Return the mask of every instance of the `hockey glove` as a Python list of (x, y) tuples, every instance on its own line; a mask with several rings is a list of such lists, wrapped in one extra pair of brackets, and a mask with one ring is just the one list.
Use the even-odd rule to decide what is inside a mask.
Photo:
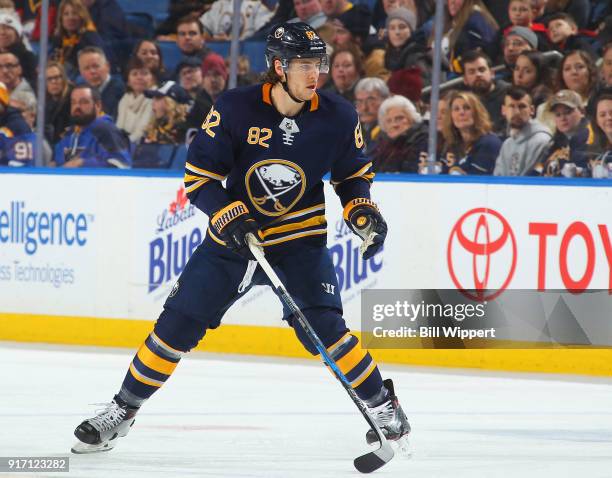
[(386, 237), (388, 228), (375, 203), (369, 199), (363, 198), (356, 198), (351, 201), (345, 206), (343, 214), (346, 223), (350, 229), (364, 241), (360, 249), (364, 260), (369, 259), (379, 251), (382, 247)]
[(214, 214), (210, 222), (211, 226), (216, 233), (225, 243), (226, 247), (248, 260), (255, 260), (248, 246), (246, 237), (248, 233), (253, 233), (256, 238), (260, 238), (259, 232), (259, 228), (255, 220), (251, 217), (245, 204), (240, 201), (235, 201)]

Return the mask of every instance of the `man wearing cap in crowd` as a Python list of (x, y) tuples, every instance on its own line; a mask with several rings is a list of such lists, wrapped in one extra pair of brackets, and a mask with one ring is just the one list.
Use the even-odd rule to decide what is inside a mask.
[(194, 100), (198, 94), (202, 89), (203, 81), (201, 66), (203, 61), (196, 57), (184, 57), (178, 64), (175, 71), (175, 78), (179, 85), (186, 90)]
[[(385, 51), (377, 40), (369, 36), (377, 33), (372, 25), (372, 15), (369, 9), (364, 5), (355, 5), (334, 17), (332, 23), (334, 28), (334, 32), (331, 43), (334, 48), (343, 47), (352, 44), (356, 45), (364, 54), (363, 64), (365, 72), (365, 76), (375, 76), (386, 80), (388, 77), (388, 72), (384, 66)], [(374, 40), (372, 42), (368, 41), (370, 37)]]
[(35, 54), (27, 48), (23, 40), (23, 28), (19, 17), (11, 12), (4, 11), (0, 13), (0, 52), (9, 52), (14, 54), (18, 58), (23, 71), (23, 77), (29, 82), (32, 87), (36, 87), (36, 72), (38, 60)]
[(323, 11), (320, 0), (293, 0), (294, 9), (297, 16), (287, 21), (290, 23), (301, 22), (309, 24), (313, 29), (317, 29), (327, 22), (327, 17)]
[(123, 169), (130, 167), (132, 160), (129, 148), (129, 138), (116, 127), (111, 117), (103, 113), (101, 93), (94, 87), (84, 84), (79, 84), (72, 90), (70, 112), (73, 125), (55, 147), (54, 154), (54, 162), (59, 166), (72, 168), (83, 167), (113, 167)]
[(503, 57), (506, 70), (498, 76), (511, 80), (515, 64), (518, 57), (522, 52), (538, 50), (538, 37), (533, 31), (528, 28), (520, 26), (514, 26), (506, 34), (503, 41)]
[(30, 166), (34, 166), (34, 155), (35, 135), (30, 127), (24, 119), (19, 110), (9, 106), (9, 92), (5, 84), (0, 83), (0, 166), (12, 166), (17, 167)]
[(535, 167), (535, 174), (546, 176), (560, 176), (571, 177), (587, 175), (587, 146), (593, 142), (593, 131), (585, 115), (582, 98), (574, 91), (565, 89), (558, 92), (549, 100), (551, 110), (554, 115), (556, 130), (551, 144), (543, 158)]
[(205, 91), (207, 92), (214, 102), (226, 88), (228, 76), (228, 72), (223, 58), (217, 54), (209, 54), (204, 60), (202, 64), (203, 86)]
[(195, 103), (188, 113), (186, 122), (189, 128), (199, 128), (211, 107), (221, 93), (226, 89), (228, 74), (224, 59), (219, 55), (215, 53), (210, 53), (204, 60), (201, 66), (202, 86), (195, 96)]
[(35, 94), (31, 86), (25, 79), (23, 76), (23, 70), (18, 57), (10, 52), (0, 53), (0, 82), (4, 83), (5, 86), (11, 95), (15, 92), (25, 92)]

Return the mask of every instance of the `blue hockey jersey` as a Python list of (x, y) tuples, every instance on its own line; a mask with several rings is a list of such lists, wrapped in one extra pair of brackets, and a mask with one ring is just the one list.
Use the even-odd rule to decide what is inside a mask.
[(30, 127), (23, 118), (19, 110), (11, 107), (7, 107), (4, 113), (0, 117), (0, 166), (34, 167), (34, 158), (35, 136)]
[[(363, 138), (357, 114), (353, 106), (341, 97), (328, 92), (318, 92), (295, 117), (285, 117), (273, 106), (271, 96), (272, 84), (267, 83), (229, 90), (217, 100), (190, 146), (186, 165), (185, 184), (187, 194), (192, 203), (211, 217), (222, 208), (237, 200), (244, 202), (261, 228), (264, 246), (284, 246), (297, 240), (325, 245), (326, 237), (325, 204), (322, 177), (331, 171), (331, 181), (343, 205), (355, 198), (369, 198), (369, 188), (374, 175), (371, 169), (372, 164), (363, 153)], [(209, 228), (207, 239), (222, 243), (221, 239)], [(220, 181), (227, 180), (225, 189)]]

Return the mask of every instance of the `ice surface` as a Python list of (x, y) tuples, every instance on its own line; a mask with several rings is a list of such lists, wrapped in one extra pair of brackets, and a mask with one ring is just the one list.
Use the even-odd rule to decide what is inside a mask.
[[(130, 434), (110, 452), (93, 455), (69, 455), (74, 428), (97, 409), (89, 403), (109, 401), (119, 386), (134, 352), (126, 350), (29, 346), (0, 342), (0, 456), (70, 456), (70, 474), (37, 473), (30, 476), (105, 478), (112, 477), (260, 477), (305, 478), (361, 476), (352, 466), (352, 459), (368, 450), (364, 437), (367, 426), (341, 387), (319, 362), (213, 355), (194, 352), (184, 359), (166, 385), (143, 407)], [(411, 459), (398, 457), (372, 476), (444, 478), (505, 477), (572, 477), (587, 478), (612, 476), (612, 380), (573, 380), (567, 377), (497, 374), (383, 366), (383, 375), (394, 378), (396, 389), (413, 427)]]

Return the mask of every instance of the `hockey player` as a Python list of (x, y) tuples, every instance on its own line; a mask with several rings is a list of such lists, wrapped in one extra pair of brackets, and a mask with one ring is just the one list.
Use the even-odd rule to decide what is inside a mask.
[[(256, 233), (268, 259), (357, 394), (369, 408), (373, 417), (390, 440), (400, 440), (409, 433), (410, 427), (394, 393), (392, 380), (383, 380), (373, 359), (346, 327), (336, 275), (326, 243), (325, 207), (322, 177), (331, 171), (331, 181), (344, 207), (344, 218), (350, 228), (364, 239), (360, 226), (371, 221), (375, 234), (364, 254), (365, 260), (381, 250), (387, 231), (387, 226), (374, 202), (370, 201), (371, 164), (362, 152), (363, 138), (356, 111), (352, 105), (334, 94), (315, 91), (319, 73), (329, 69), (325, 44), (306, 23), (284, 23), (274, 28), (267, 39), (266, 56), (269, 67), (265, 83), (232, 90), (223, 94), (212, 108), (190, 147), (186, 165), (185, 184), (189, 200), (210, 217), (206, 238), (194, 253), (172, 290), (154, 327), (134, 358), (119, 391), (105, 409), (95, 417), (84, 421), (74, 430), (78, 441), (71, 451), (78, 453), (105, 451), (114, 447), (117, 439), (127, 434), (139, 408), (171, 375), (182, 356), (196, 345), (209, 329), (218, 328), (227, 309), (254, 284), (270, 284), (261, 268), (257, 267), (246, 241), (248, 233)], [(316, 355), (316, 349), (296, 320), (285, 309), (285, 317), (306, 349)], [(369, 430), (366, 437), (369, 444), (377, 441), (375, 431)]]

